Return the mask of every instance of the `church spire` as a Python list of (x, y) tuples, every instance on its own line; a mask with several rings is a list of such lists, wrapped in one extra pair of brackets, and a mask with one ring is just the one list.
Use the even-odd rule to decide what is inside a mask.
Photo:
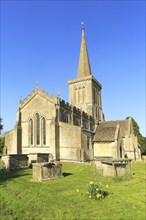
[(80, 55), (78, 69), (78, 78), (81, 78), (87, 76), (92, 75), (90, 65), (88, 54), (86, 43), (84, 29), (84, 24), (82, 21), (82, 37), (81, 42)]

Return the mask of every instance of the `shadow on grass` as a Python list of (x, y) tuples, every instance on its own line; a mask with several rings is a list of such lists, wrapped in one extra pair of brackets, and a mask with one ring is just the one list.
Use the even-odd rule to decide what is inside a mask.
[(74, 174), (70, 173), (63, 172), (62, 174), (65, 178), (66, 177)]
[(20, 170), (10, 171), (0, 170), (0, 185), (1, 185), (5, 182), (10, 180), (24, 176), (30, 176), (31, 174), (27, 172), (26, 173), (27, 169), (22, 169)]

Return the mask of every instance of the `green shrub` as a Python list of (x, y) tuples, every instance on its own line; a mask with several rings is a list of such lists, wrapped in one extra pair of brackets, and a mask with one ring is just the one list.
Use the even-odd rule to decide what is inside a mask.
[(109, 196), (109, 192), (106, 190), (108, 187), (108, 185), (105, 186), (100, 182), (96, 184), (95, 184), (91, 181), (89, 185), (88, 186), (88, 190), (89, 198), (92, 198), (97, 200), (105, 198), (108, 194)]

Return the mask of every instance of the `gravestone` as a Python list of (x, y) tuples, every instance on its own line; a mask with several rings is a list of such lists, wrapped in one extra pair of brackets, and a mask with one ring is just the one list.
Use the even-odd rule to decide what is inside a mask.
[(131, 175), (131, 167), (130, 162), (131, 164), (132, 159), (122, 158), (101, 158), (96, 160), (95, 161), (95, 170), (96, 170), (104, 176), (124, 176), (128, 174)]
[(61, 164), (56, 162), (54, 163), (49, 162), (47, 163), (37, 163), (33, 164), (33, 180), (39, 181), (51, 179), (62, 177), (62, 166)]

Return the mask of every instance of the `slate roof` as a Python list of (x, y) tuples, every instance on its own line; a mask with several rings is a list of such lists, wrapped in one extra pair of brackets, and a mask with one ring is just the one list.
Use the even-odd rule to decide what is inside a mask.
[(112, 127), (106, 126), (108, 127), (104, 126), (101, 126), (99, 125), (96, 130), (95, 136), (94, 137), (93, 142), (113, 142), (115, 139), (116, 126)]
[(122, 137), (126, 137), (125, 136), (128, 132), (128, 126), (129, 120), (118, 120), (114, 121), (109, 121), (100, 123), (100, 125), (98, 126), (103, 127), (116, 127), (118, 124), (120, 127), (120, 132)]
[(93, 141), (94, 142), (113, 142), (115, 139), (115, 134), (117, 126), (118, 124), (120, 127), (120, 132), (122, 137), (126, 137), (125, 136), (128, 132), (128, 126), (129, 120), (118, 120), (116, 121), (111, 121), (101, 122), (98, 126), (96, 130), (95, 135)]

